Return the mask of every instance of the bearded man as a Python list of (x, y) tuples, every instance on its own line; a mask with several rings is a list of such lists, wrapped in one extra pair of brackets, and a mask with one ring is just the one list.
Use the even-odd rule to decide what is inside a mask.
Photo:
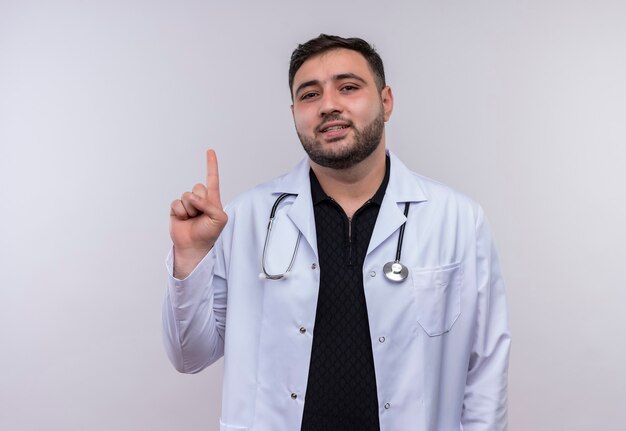
[(173, 248), (168, 258), (169, 283), (163, 307), (164, 338), (169, 358), (179, 371), (194, 374), (224, 356), (224, 386), (220, 431), (451, 431), (506, 430), (507, 374), (510, 337), (508, 328), (504, 286), (490, 232), (480, 206), (450, 188), (413, 173), (385, 146), (385, 125), (393, 111), (393, 94), (385, 79), (382, 59), (363, 39), (322, 35), (301, 45), (293, 52), (289, 72), (293, 119), (298, 136), (308, 156), (289, 173), (240, 195), (224, 211), (220, 198), (216, 153), (207, 151), (207, 183), (196, 185), (172, 203), (170, 215)]

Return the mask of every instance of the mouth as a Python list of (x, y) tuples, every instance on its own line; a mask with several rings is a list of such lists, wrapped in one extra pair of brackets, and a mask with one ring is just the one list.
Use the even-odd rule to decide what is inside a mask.
[(351, 123), (344, 121), (328, 121), (318, 127), (318, 133), (328, 140), (334, 140), (341, 139), (347, 135), (348, 131), (351, 127)]
[(350, 132), (350, 125), (346, 124), (324, 124), (319, 130), (319, 135), (327, 142), (335, 142), (344, 139)]
[(341, 130), (349, 128), (351, 126), (345, 125), (333, 125), (329, 126), (325, 126), (325, 127), (320, 129), (319, 132), (322, 133), (326, 133), (328, 132)]

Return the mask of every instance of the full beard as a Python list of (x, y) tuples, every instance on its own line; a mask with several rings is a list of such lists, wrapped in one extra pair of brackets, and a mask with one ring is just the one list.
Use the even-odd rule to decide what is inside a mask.
[[(330, 148), (324, 148), (326, 144), (298, 132), (298, 136), (304, 149), (311, 160), (321, 166), (338, 170), (351, 168), (365, 159), (373, 153), (378, 147), (382, 139), (384, 128), (384, 122), (382, 109), (380, 114), (370, 123), (361, 130), (356, 129), (352, 126), (354, 134), (354, 143), (341, 149)], [(340, 115), (333, 115), (326, 119), (326, 122), (340, 120)], [(335, 140), (338, 141), (345, 138)]]

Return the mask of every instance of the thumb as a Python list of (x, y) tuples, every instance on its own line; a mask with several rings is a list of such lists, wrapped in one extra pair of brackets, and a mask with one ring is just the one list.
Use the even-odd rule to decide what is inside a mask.
[(190, 202), (193, 206), (195, 208), (200, 211), (206, 215), (211, 219), (218, 224), (226, 224), (227, 216), (220, 205), (219, 207), (214, 204), (208, 197), (204, 198), (192, 193), (190, 197)]

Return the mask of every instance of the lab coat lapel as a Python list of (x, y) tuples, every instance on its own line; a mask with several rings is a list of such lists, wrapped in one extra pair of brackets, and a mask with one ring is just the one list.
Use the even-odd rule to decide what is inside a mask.
[(287, 193), (298, 194), (288, 211), (287, 215), (301, 232), (304, 238), (309, 243), (317, 258), (317, 241), (313, 211), (309, 174), (310, 166), (307, 159), (303, 159), (294, 169), (279, 179), (274, 190), (276, 197), (282, 193)]
[(414, 203), (427, 201), (427, 197), (413, 174), (393, 153), (389, 152), (391, 167), (389, 182), (385, 194), (369, 244), (367, 253), (369, 254), (395, 232), (406, 220), (404, 213), (404, 203), (409, 202)]
[[(389, 152), (391, 164), (390, 178), (368, 248), (368, 254), (376, 248), (397, 230), (407, 219), (403, 214), (405, 201), (414, 203), (427, 201), (427, 197), (414, 175), (393, 153)], [(298, 194), (288, 211), (288, 216), (300, 231), (305, 239), (309, 243), (317, 258), (317, 241), (309, 175), (310, 166), (306, 157), (290, 172), (278, 179), (273, 193), (277, 196), (282, 193)]]

